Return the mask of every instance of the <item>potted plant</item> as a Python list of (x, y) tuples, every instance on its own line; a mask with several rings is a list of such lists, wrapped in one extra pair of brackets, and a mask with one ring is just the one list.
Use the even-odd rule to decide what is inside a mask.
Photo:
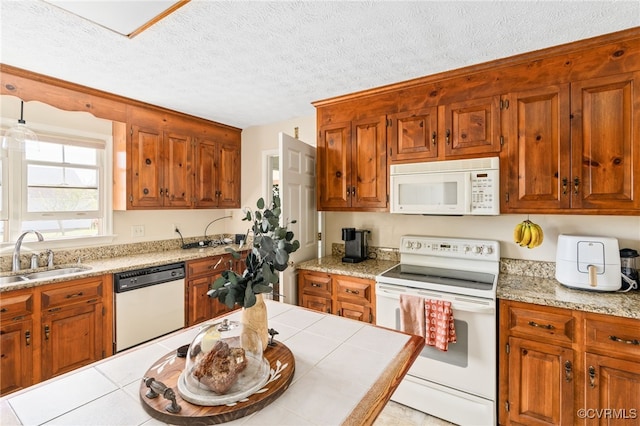
[[(265, 350), (268, 342), (268, 331), (266, 313), (266, 308), (263, 298), (263, 293), (269, 293), (273, 291), (273, 285), (279, 283), (279, 273), (287, 269), (290, 253), (295, 252), (300, 246), (298, 240), (294, 240), (294, 233), (287, 228), (291, 224), (296, 223), (295, 219), (280, 224), (281, 206), (280, 198), (275, 194), (271, 206), (265, 206), (265, 201), (261, 197), (257, 202), (257, 210), (246, 209), (246, 216), (241, 220), (251, 222), (251, 230), (253, 234), (253, 240), (245, 261), (245, 270), (240, 274), (231, 270), (223, 271), (220, 277), (216, 279), (208, 293), (209, 297), (215, 297), (231, 309), (238, 305), (243, 308), (243, 323), (248, 324), (257, 330), (263, 343)], [(242, 255), (232, 248), (226, 248), (235, 259), (240, 259)]]

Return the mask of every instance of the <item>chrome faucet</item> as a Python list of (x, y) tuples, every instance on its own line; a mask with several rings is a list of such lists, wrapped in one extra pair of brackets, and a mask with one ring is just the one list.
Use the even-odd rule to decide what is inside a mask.
[(39, 241), (45, 241), (41, 233), (37, 231), (33, 230), (29, 230), (22, 233), (17, 240), (14, 248), (12, 260), (12, 271), (15, 272), (20, 270), (20, 250), (22, 242), (25, 236), (29, 233), (35, 233)]

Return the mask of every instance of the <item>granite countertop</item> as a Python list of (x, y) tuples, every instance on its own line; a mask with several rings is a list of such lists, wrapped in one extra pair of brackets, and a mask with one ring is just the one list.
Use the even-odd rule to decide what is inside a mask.
[[(55, 265), (55, 268), (77, 266), (88, 268), (87, 270), (54, 278), (44, 278), (5, 284), (0, 285), (0, 293), (17, 289), (28, 288), (75, 279), (114, 273), (184, 261), (194, 260), (227, 253), (226, 248), (232, 248), (238, 251), (241, 247), (237, 245), (228, 245), (224, 246), (188, 249), (178, 249), (144, 253), (85, 261), (81, 263)], [(19, 273), (35, 272), (43, 270), (47, 268), (41, 268), (30, 270), (23, 270)], [(6, 276), (15, 275), (15, 273), (2, 273), (0, 276)]]
[(557, 307), (618, 316), (622, 317), (640, 319), (640, 291), (620, 292), (598, 292), (568, 288), (564, 286), (554, 279), (500, 273), (497, 289), (497, 297), (501, 299), (531, 303), (540, 305)]
[[(332, 424), (355, 425), (372, 424), (422, 349), (424, 339), (392, 330), (287, 304), (266, 300), (269, 325), (279, 332), (275, 340), (286, 345), (295, 357), (295, 371), (292, 382), (282, 395), (257, 412), (230, 422), (234, 425), (265, 424), (325, 425)], [(60, 425), (112, 424), (117, 425), (152, 425), (165, 424), (147, 414), (142, 405), (140, 393), (143, 377), (156, 360), (172, 355), (178, 347), (190, 343), (205, 323), (176, 332), (122, 352), (108, 358), (0, 398), (0, 424), (11, 425), (54, 423)], [(240, 319), (240, 311), (226, 315), (233, 320)], [(219, 318), (208, 322), (220, 322)]]
[(301, 269), (327, 273), (347, 275), (362, 278), (375, 280), (375, 276), (398, 264), (397, 261), (391, 260), (369, 259), (359, 263), (346, 263), (342, 262), (341, 257), (332, 255), (299, 263), (295, 269)]
[[(500, 273), (497, 288), (497, 297), (501, 299), (517, 301), (611, 315), (623, 317), (640, 319), (640, 291), (633, 291), (625, 293), (615, 292), (595, 292), (567, 288), (551, 277), (554, 273), (552, 264), (525, 262), (510, 259), (505, 261), (506, 265)], [(339, 274), (371, 279), (375, 279), (375, 276), (396, 265), (398, 261), (370, 259), (357, 264), (343, 263), (340, 256), (333, 255), (311, 260), (297, 264), (297, 269), (301, 269), (334, 274)], [(509, 273), (505, 273), (504, 269), (511, 271), (537, 272), (545, 277), (540, 277)], [(513, 266), (520, 263), (520, 267)]]

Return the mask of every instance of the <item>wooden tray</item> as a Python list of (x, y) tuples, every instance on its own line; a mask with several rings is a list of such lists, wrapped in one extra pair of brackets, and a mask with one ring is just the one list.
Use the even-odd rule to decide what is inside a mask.
[(264, 355), (270, 365), (271, 370), (269, 378), (264, 387), (252, 395), (232, 404), (216, 406), (199, 406), (183, 400), (177, 390), (177, 382), (185, 366), (185, 358), (176, 357), (176, 351), (172, 351), (154, 363), (152, 367), (146, 372), (145, 377), (152, 378), (173, 389), (176, 397), (176, 402), (182, 407), (179, 413), (169, 413), (165, 408), (171, 403), (161, 395), (152, 399), (146, 397), (148, 388), (142, 379), (139, 391), (140, 400), (146, 412), (156, 419), (166, 423), (179, 425), (219, 424), (249, 415), (263, 408), (278, 398), (289, 386), (293, 378), (295, 367), (295, 361), (293, 355), (286, 345), (280, 342), (275, 342), (275, 346), (270, 346), (265, 350)]

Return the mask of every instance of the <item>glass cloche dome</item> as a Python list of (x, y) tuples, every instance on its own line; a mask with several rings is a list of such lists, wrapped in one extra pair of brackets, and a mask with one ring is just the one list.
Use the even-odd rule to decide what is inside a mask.
[(194, 404), (209, 406), (228, 404), (249, 396), (262, 388), (269, 378), (270, 368), (268, 361), (263, 357), (262, 342), (257, 332), (246, 324), (226, 319), (219, 322), (204, 326), (191, 343), (186, 356), (185, 367), (178, 380), (178, 391), (183, 399)]

